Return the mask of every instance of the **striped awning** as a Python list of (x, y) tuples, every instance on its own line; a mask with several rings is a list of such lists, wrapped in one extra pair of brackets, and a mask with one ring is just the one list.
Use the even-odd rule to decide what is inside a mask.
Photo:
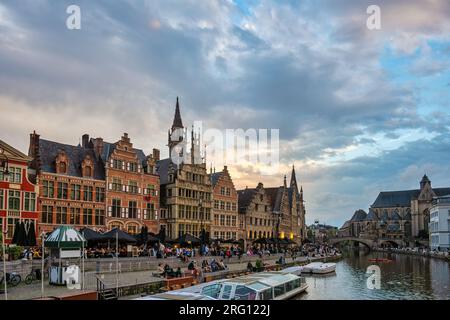
[(51, 233), (47, 238), (44, 243), (45, 247), (58, 248), (82, 248), (86, 240), (81, 233), (77, 231), (77, 230), (70, 226), (60, 226)]

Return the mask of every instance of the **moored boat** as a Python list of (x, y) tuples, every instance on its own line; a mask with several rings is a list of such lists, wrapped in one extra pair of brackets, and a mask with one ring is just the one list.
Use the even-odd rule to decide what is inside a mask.
[(325, 274), (335, 272), (336, 267), (336, 263), (330, 263), (314, 262), (303, 266), (302, 271), (302, 273)]

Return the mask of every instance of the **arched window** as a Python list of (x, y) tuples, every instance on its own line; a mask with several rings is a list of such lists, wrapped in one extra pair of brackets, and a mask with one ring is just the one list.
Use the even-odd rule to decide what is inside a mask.
[(90, 166), (86, 166), (84, 169), (84, 176), (87, 177), (91, 177), (92, 175), (92, 168)]
[(67, 166), (65, 162), (63, 161), (59, 163), (59, 173), (67, 173)]

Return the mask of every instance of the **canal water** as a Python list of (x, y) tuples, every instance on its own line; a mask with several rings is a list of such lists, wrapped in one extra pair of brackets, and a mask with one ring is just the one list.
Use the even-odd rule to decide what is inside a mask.
[[(337, 263), (335, 274), (320, 276), (306, 276), (306, 280), (309, 285), (307, 292), (297, 297), (297, 300), (307, 299), (318, 300), (379, 300), (404, 299), (411, 300), (418, 299), (425, 300), (429, 299), (444, 300), (450, 300), (450, 264), (443, 260), (409, 255), (390, 253), (355, 251), (350, 250), (345, 252), (342, 260)], [(368, 266), (377, 264), (381, 269), (380, 289), (369, 289), (367, 283), (369, 275), (366, 273)], [(368, 262), (372, 258), (386, 258), (394, 260), (389, 263), (380, 263)]]

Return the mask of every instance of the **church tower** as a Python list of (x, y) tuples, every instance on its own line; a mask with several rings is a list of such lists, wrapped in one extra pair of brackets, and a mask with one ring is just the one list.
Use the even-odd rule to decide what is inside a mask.
[(183, 142), (185, 129), (184, 129), (181, 117), (179, 102), (179, 98), (177, 97), (175, 113), (172, 126), (170, 130), (169, 128), (168, 134), (168, 138), (169, 156), (173, 155), (172, 154), (172, 151), (175, 146), (180, 143)]

